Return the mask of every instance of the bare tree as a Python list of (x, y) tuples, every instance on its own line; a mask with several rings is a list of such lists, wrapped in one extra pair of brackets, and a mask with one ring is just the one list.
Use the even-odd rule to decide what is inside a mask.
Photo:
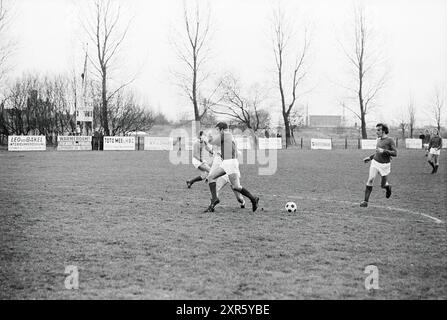
[(399, 120), (399, 127), (402, 132), (402, 139), (405, 139), (406, 137), (406, 130), (409, 126), (409, 125), (405, 120), (401, 120), (400, 122)]
[(127, 21), (122, 29), (119, 24), (122, 22), (121, 7), (110, 0), (95, 0), (93, 10), (94, 17), (90, 19), (86, 18), (82, 23), (84, 29), (90, 41), (94, 43), (96, 54), (96, 58), (88, 57), (93, 67), (96, 74), (99, 78), (101, 83), (101, 103), (100, 108), (101, 118), (101, 125), (104, 130), (105, 135), (110, 135), (108, 103), (117, 92), (135, 80), (134, 78), (118, 86), (118, 88), (111, 89), (109, 84), (111, 67), (116, 61), (117, 54), (122, 46), (127, 34), (131, 20)]
[(221, 79), (221, 82), (220, 98), (212, 110), (215, 114), (223, 115), (233, 120), (242, 127), (243, 130), (248, 129), (252, 130), (255, 132), (261, 129), (265, 129), (268, 127), (270, 120), (270, 114), (265, 110), (261, 108), (266, 98), (266, 91), (262, 89), (259, 85), (253, 85), (248, 92), (244, 92), (239, 80), (233, 74), (228, 74)]
[(131, 131), (149, 130), (154, 124), (155, 118), (153, 112), (148, 108), (146, 108), (138, 103), (134, 92), (130, 91), (126, 92), (124, 90), (120, 90), (115, 97), (110, 103), (109, 114), (111, 132), (113, 136), (122, 134), (123, 135)]
[(414, 128), (415, 130), (416, 117), (415, 113), (414, 100), (411, 96), (407, 106), (408, 118), (408, 127), (410, 131), (410, 138), (413, 138)]
[[(273, 14), (273, 49), (274, 53), (276, 70), (278, 87), (280, 95), (281, 107), (285, 127), (286, 137), (286, 148), (291, 142), (290, 115), (300, 94), (299, 91), (303, 81), (307, 75), (307, 62), (309, 54), (310, 42), (309, 32), (307, 27), (304, 28), (302, 37), (300, 42), (293, 38), (294, 33), (286, 18), (286, 17), (280, 6)], [(300, 48), (295, 50), (292, 45), (294, 43), (300, 43)], [(286, 58), (289, 56), (294, 60), (289, 63)]]
[(8, 27), (9, 29), (11, 19), (10, 10), (5, 4), (3, 0), (0, 0), (0, 86), (5, 74), (9, 71), (10, 67), (8, 64), (8, 60), (12, 54), (14, 49), (14, 44), (12, 40), (8, 38)]
[(49, 142), (52, 142), (52, 138), (56, 135), (74, 130), (74, 121), (73, 116), (70, 112), (70, 101), (69, 78), (63, 75), (42, 77), (35, 74), (28, 74), (16, 79), (10, 86), (7, 99), (1, 117), (0, 133), (25, 135), (31, 133), (46, 135)]
[(444, 105), (444, 98), (442, 93), (438, 86), (435, 90), (431, 109), (434, 120), (435, 120), (438, 131), (440, 134), (442, 117)]
[(172, 41), (172, 45), (178, 59), (184, 67), (184, 71), (177, 71), (173, 72), (178, 86), (183, 90), (193, 106), (195, 121), (201, 121), (212, 106), (213, 97), (216, 92), (217, 88), (212, 90), (208, 93), (206, 92), (205, 83), (210, 76), (205, 67), (206, 62), (210, 59), (210, 53), (209, 44), (211, 40), (211, 13), (209, 9), (202, 11), (197, 1), (193, 9), (187, 7), (186, 1), (184, 1), (183, 14), (183, 19), (184, 27), (181, 31), (177, 31), (177, 37)]
[(354, 22), (353, 29), (350, 33), (353, 37), (353, 43), (349, 43), (351, 49), (347, 49), (346, 46), (339, 42), (352, 70), (353, 78), (353, 83), (344, 87), (348, 92), (352, 93), (351, 99), (358, 101), (358, 108), (350, 106), (345, 102), (342, 103), (343, 107), (349, 110), (359, 118), (361, 124), (362, 138), (367, 139), (366, 116), (374, 106), (379, 93), (384, 87), (388, 79), (388, 71), (380, 72), (380, 68), (384, 62), (379, 51), (374, 50), (380, 48), (380, 44), (374, 43), (374, 34), (373, 30), (369, 25), (364, 8), (355, 6), (354, 9)]
[(305, 122), (305, 116), (303, 110), (294, 110), (289, 116), (290, 125), (291, 131), (291, 138), (293, 142), (294, 143), (295, 143), (295, 139), (294, 134), (295, 130), (298, 130), (299, 128), (304, 126)]

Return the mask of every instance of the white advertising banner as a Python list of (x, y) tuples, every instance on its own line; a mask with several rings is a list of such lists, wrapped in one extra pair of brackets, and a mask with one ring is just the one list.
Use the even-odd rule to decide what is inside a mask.
[(124, 137), (104, 136), (104, 150), (107, 151), (119, 150), (124, 151), (131, 151), (135, 150), (135, 137), (126, 136)]
[(407, 149), (422, 149), (422, 139), (405, 139), (405, 145)]
[(361, 149), (376, 149), (377, 143), (377, 139), (362, 139), (361, 142)]
[(76, 121), (83, 122), (92, 122), (93, 120), (93, 109), (78, 109), (76, 112)]
[(144, 150), (166, 150), (170, 151), (173, 150), (173, 137), (145, 137), (144, 140)]
[(58, 136), (57, 139), (57, 151), (81, 151), (92, 150), (92, 137), (90, 136)]
[(18, 136), (12, 135), (8, 137), (8, 151), (46, 151), (46, 138), (44, 135), (34, 136)]
[(331, 150), (332, 148), (332, 143), (331, 139), (316, 139), (312, 138), (311, 141), (311, 149), (316, 149)]
[(234, 138), (236, 142), (238, 150), (251, 150), (252, 148), (252, 146), (250, 138), (245, 136), (239, 136)]
[(259, 138), (258, 141), (259, 148), (260, 150), (269, 149), (282, 149), (282, 139), (280, 138)]

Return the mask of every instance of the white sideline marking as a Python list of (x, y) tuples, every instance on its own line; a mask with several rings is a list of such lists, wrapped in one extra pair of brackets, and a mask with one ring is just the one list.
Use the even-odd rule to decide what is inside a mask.
[[(373, 207), (393, 211), (403, 212), (404, 213), (422, 216), (432, 220), (438, 224), (442, 224), (445, 222), (437, 218), (424, 213), (407, 209), (387, 206), (373, 205), (369, 204), (369, 207)], [(260, 194), (260, 196), (267, 197), (271, 196), (272, 197), (281, 198), (279, 197), (288, 198), (302, 200), (321, 201), (342, 203), (352, 205), (357, 205), (357, 203), (351, 201), (343, 200), (332, 199), (328, 199), (309, 197), (290, 196), (272, 195)], [(79, 195), (95, 197), (108, 197), (125, 199), (130, 200), (143, 201), (149, 202), (158, 201), (157, 199), (143, 198), (139, 197), (116, 195), (99, 194), (89, 193), (84, 193), (76, 193)], [(41, 190), (23, 190), (23, 189), (19, 191), (21, 192), (42, 193), (53, 194), (53, 192)], [(6, 189), (0, 189), (0, 191), (10, 191), (12, 190)], [(178, 188), (173, 188), (176, 190), (185, 190)], [(67, 187), (65, 186), (59, 186), (62, 187)]]
[[(419, 215), (423, 216), (430, 219), (434, 221), (438, 224), (444, 223), (445, 222), (437, 218), (421, 212), (409, 210), (410, 209), (399, 208), (387, 206), (373, 205), (369, 204), (369, 207), (372, 207), (384, 209), (392, 211), (397, 211), (410, 214)], [(301, 200), (323, 201), (328, 202), (335, 202), (348, 204), (352, 205), (356, 205), (357, 203), (350, 201), (345, 200), (329, 199), (316, 198), (310, 197), (288, 196), (283, 196), (281, 197), (293, 198)], [(272, 195), (271, 196), (276, 197), (280, 197), (282, 196), (276, 195)]]

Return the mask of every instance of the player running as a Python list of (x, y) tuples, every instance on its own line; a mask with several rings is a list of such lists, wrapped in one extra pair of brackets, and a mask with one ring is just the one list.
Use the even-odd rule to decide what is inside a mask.
[(427, 128), (425, 131), (425, 134), (423, 135), (423, 139), (422, 141), (425, 152), (425, 156), (427, 157), (429, 153), (429, 144), (431, 139), (430, 132)]
[[(196, 182), (201, 181), (214, 169), (219, 167), (222, 161), (221, 154), (217, 151), (213, 150), (212, 146), (208, 144), (204, 138), (204, 134), (203, 131), (200, 131), (198, 139), (193, 145), (193, 155), (192, 162), (195, 168), (199, 170), (202, 173), (200, 175), (186, 182), (189, 189)], [(217, 194), (219, 194), (220, 190), (226, 186), (230, 181), (228, 175), (220, 176), (216, 181)], [(237, 200), (242, 208), (245, 208), (245, 201), (241, 194), (233, 190), (235, 194)], [(212, 158), (208, 157), (212, 154)]]
[(367, 207), (369, 199), (377, 173), (379, 173), (381, 177), (381, 187), (386, 189), (386, 198), (391, 197), (391, 186), (388, 181), (388, 175), (390, 174), (391, 164), (391, 157), (397, 157), (397, 152), (393, 138), (388, 137), (389, 129), (387, 125), (380, 123), (376, 125), (376, 133), (378, 137), (377, 141), (376, 152), (370, 156), (363, 159), (365, 163), (371, 162), (369, 174), (369, 177), (366, 184), (365, 195), (364, 201), (360, 202), (360, 207)]
[(431, 165), (432, 169), (431, 175), (437, 172), (439, 165), (439, 161), (440, 151), (442, 147), (442, 139), (439, 135), (439, 130), (435, 129), (431, 138), (429, 142), (428, 148), (429, 152), (428, 157), (428, 163)]
[[(217, 178), (216, 183), (217, 197), (219, 196), (220, 190), (224, 188), (229, 182), (230, 186), (235, 195), (237, 200), (239, 203), (241, 208), (245, 208), (246, 203), (243, 197), (240, 192), (236, 191), (231, 184), (230, 181), (229, 176), (226, 174), (222, 176)], [(214, 148), (210, 145), (208, 145), (206, 141), (205, 143), (207, 144), (207, 148), (213, 150), (213, 155), (212, 165), (210, 171), (211, 172), (216, 170), (221, 166), (222, 162), (222, 156), (218, 146), (214, 146)]]
[(186, 181), (187, 187), (190, 188), (196, 182), (204, 180), (210, 171), (210, 155), (212, 156), (213, 154), (211, 149), (209, 149), (203, 138), (203, 131), (200, 131), (198, 139), (193, 145), (193, 152), (192, 163), (194, 167), (200, 171), (200, 175), (190, 180)]
[(206, 212), (214, 212), (214, 208), (220, 201), (217, 194), (216, 187), (216, 179), (227, 174), (233, 189), (251, 200), (253, 213), (257, 210), (258, 206), (259, 198), (254, 196), (245, 188), (240, 185), (240, 178), (239, 163), (237, 157), (238, 153), (236, 143), (231, 132), (229, 131), (227, 123), (220, 122), (215, 126), (219, 132), (217, 136), (209, 138), (209, 143), (220, 147), (222, 159), (222, 163), (211, 171), (207, 179), (212, 197), (211, 202)]

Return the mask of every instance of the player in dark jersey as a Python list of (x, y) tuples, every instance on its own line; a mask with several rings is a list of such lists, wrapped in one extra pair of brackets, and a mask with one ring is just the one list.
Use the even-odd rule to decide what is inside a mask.
[(221, 151), (222, 161), (221, 165), (215, 169), (211, 171), (207, 179), (208, 181), (212, 197), (211, 202), (206, 212), (214, 212), (214, 208), (220, 201), (217, 196), (216, 187), (216, 179), (223, 175), (228, 174), (233, 190), (240, 193), (251, 200), (253, 213), (258, 207), (259, 198), (254, 196), (245, 188), (241, 186), (240, 181), (239, 163), (237, 158), (238, 154), (236, 143), (232, 134), (228, 129), (228, 125), (224, 122), (220, 122), (215, 126), (220, 133), (214, 137), (210, 137), (209, 142), (210, 144), (219, 146)]
[(428, 159), (428, 163), (431, 165), (432, 169), (432, 174), (436, 173), (438, 169), (439, 165), (439, 161), (440, 151), (442, 147), (442, 139), (439, 135), (439, 130), (435, 129), (431, 138), (429, 142), (428, 151), (429, 149)]
[[(221, 158), (220, 153), (213, 150), (212, 146), (208, 145), (204, 136), (203, 131), (200, 131), (198, 139), (193, 145), (193, 155), (192, 162), (195, 168), (199, 170), (200, 175), (193, 179), (187, 181), (187, 187), (190, 188), (196, 182), (201, 181), (207, 177), (210, 171), (217, 167), (219, 167), (222, 161)], [(216, 190), (218, 196), (220, 191), (230, 182), (228, 175), (224, 175), (219, 177), (216, 181)], [(241, 208), (245, 208), (245, 201), (242, 195), (238, 192), (232, 189)]]
[(363, 159), (364, 163), (371, 162), (369, 176), (366, 185), (364, 202), (363, 200), (360, 205), (362, 207), (367, 207), (369, 199), (377, 173), (379, 173), (381, 177), (381, 187), (386, 189), (386, 198), (391, 197), (391, 187), (388, 181), (388, 176), (390, 172), (391, 157), (397, 157), (397, 152), (393, 138), (388, 137), (389, 129), (387, 125), (380, 123), (376, 125), (376, 132), (378, 137), (377, 141), (376, 152), (370, 156)]
[(425, 132), (423, 140), (422, 139), (423, 146), (425, 150), (425, 156), (427, 157), (429, 153), (429, 144), (431, 137), (430, 132), (427, 128), (425, 131)]

